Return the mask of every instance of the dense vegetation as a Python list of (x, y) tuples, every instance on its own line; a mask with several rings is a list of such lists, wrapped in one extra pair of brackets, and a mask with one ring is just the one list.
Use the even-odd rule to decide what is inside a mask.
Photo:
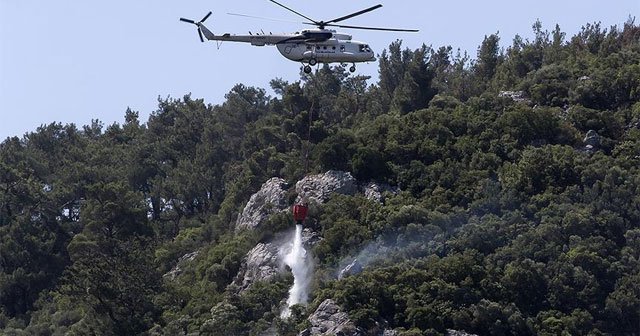
[[(0, 330), (7, 335), (210, 335), (257, 334), (270, 327), (282, 334), (294, 334), (305, 326), (305, 318), (325, 298), (334, 298), (362, 328), (374, 335), (383, 325), (404, 335), (436, 335), (450, 328), (487, 335), (640, 334), (640, 27), (630, 20), (621, 28), (589, 24), (568, 40), (558, 27), (550, 32), (535, 24), (533, 41), (516, 37), (508, 48), (500, 50), (498, 34), (486, 36), (474, 60), (447, 47), (404, 49), (398, 40), (380, 55), (378, 84), (367, 84), (368, 77), (348, 75), (342, 67), (325, 67), (295, 83), (273, 79), (274, 98), (263, 89), (236, 85), (220, 106), (189, 97), (163, 100), (144, 124), (135, 111), (127, 111), (124, 123), (105, 126), (98, 121), (79, 129), (74, 125), (48, 124), (22, 137), (7, 138), (0, 146)], [(317, 263), (310, 307), (297, 307), (291, 320), (278, 319), (279, 306), (292, 280), (289, 276), (258, 284), (240, 296), (227, 289), (248, 250), (292, 224), (288, 215), (277, 216), (256, 231), (234, 233), (236, 214), (265, 180), (277, 175), (293, 183), (306, 174), (329, 169), (349, 170), (360, 181), (382, 181), (401, 188), (382, 205), (359, 196), (336, 196), (311, 214), (311, 220), (324, 238), (312, 251)], [(377, 241), (395, 247), (359, 274), (339, 281), (332, 275), (341, 261)], [(174, 281), (164, 277), (182, 255), (201, 251)], [(522, 91), (524, 98), (512, 99), (500, 91)], [(583, 138), (591, 129), (597, 133), (586, 147)]]

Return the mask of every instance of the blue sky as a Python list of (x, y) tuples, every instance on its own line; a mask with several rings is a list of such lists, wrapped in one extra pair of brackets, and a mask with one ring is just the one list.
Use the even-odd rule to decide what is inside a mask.
[[(209, 10), (214, 12), (206, 23), (215, 33), (229, 32), (243, 34), (249, 31), (293, 32), (307, 27), (296, 23), (266, 21), (226, 15), (231, 12), (297, 21), (298, 17), (265, 0), (113, 1), (88, 1), (0, 0), (0, 141), (8, 136), (20, 136), (50, 122), (74, 123), (80, 127), (98, 118), (106, 125), (123, 121), (126, 107), (138, 111), (143, 122), (157, 109), (157, 97), (180, 97), (188, 93), (211, 104), (224, 102), (224, 95), (237, 83), (266, 88), (271, 79), (278, 77), (291, 81), (299, 80), (299, 64), (284, 59), (274, 47), (254, 47), (244, 44), (224, 43), (218, 51), (215, 42), (200, 43), (194, 26), (177, 21), (180, 16), (199, 20)], [(503, 48), (510, 45), (515, 34), (531, 39), (531, 25), (539, 18), (546, 30), (552, 30), (557, 22), (568, 37), (574, 34), (586, 23), (601, 22), (603, 27), (623, 24), (630, 15), (640, 18), (640, 0), (548, 0), (526, 1), (490, 0), (480, 1), (432, 1), (404, 0), (383, 2), (379, 0), (353, 1), (326, 0), (321, 2), (283, 0), (281, 2), (316, 20), (333, 19), (382, 2), (384, 7), (344, 22), (346, 24), (420, 29), (420, 33), (400, 33), (347, 30), (356, 40), (367, 41), (377, 54), (397, 39), (402, 39), (404, 46), (415, 49), (423, 43), (437, 47), (447, 45), (467, 51), (473, 58), (484, 36), (498, 31)], [(377, 63), (359, 65), (357, 73), (377, 77)]]

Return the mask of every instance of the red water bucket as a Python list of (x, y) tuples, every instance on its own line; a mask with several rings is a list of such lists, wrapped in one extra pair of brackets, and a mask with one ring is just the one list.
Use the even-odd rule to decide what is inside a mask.
[(299, 224), (303, 222), (306, 218), (308, 210), (308, 206), (304, 204), (295, 204), (292, 209), (294, 220)]

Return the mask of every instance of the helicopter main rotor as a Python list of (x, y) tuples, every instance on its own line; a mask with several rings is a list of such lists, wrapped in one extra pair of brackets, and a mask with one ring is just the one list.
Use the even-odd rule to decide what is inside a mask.
[(300, 16), (312, 22), (303, 22), (303, 24), (314, 25), (323, 30), (328, 26), (334, 27), (356, 29), (371, 30), (386, 31), (409, 32), (416, 32), (419, 30), (411, 29), (386, 28), (376, 27), (355, 26), (349, 25), (340, 25), (335, 23), (346, 20), (353, 17), (358, 16), (382, 7), (382, 5), (380, 4), (364, 9), (363, 10), (334, 19), (326, 21), (318, 21), (313, 19), (290, 8), (274, 0), (269, 0), (277, 5), (290, 11), (299, 16)]

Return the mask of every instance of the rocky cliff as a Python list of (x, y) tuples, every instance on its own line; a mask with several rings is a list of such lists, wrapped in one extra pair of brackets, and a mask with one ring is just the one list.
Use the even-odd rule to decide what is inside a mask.
[(331, 195), (335, 193), (349, 195), (354, 195), (358, 189), (356, 179), (348, 172), (330, 170), (323, 174), (311, 175), (305, 177), (296, 183), (295, 189), (298, 195), (298, 202), (303, 198), (310, 202), (323, 203), (329, 199)]
[(284, 210), (290, 206), (287, 204), (286, 193), (287, 185), (284, 179), (275, 177), (265, 182), (259, 191), (252, 195), (243, 210), (238, 217), (236, 224), (236, 230), (259, 227), (270, 215)]
[[(247, 253), (242, 265), (232, 284), (238, 291), (242, 292), (258, 281), (265, 281), (271, 279), (280, 272), (284, 270), (281, 252), (286, 241), (276, 241), (265, 243), (260, 243)], [(252, 195), (236, 221), (236, 230), (257, 228), (268, 219), (270, 215), (286, 210), (290, 207), (286, 200), (287, 185), (282, 178), (272, 178), (263, 184), (259, 191)], [(352, 195), (356, 193), (358, 189), (356, 181), (350, 173), (339, 171), (329, 171), (323, 174), (310, 175), (297, 182), (295, 187), (301, 201), (300, 195), (304, 195), (310, 202), (322, 203), (329, 199), (333, 193)], [(303, 232), (303, 243), (306, 249), (311, 249), (321, 238), (318, 233), (306, 228)]]
[(311, 324), (311, 327), (306, 329), (299, 333), (299, 336), (337, 335), (354, 336), (365, 335), (360, 329), (355, 326), (354, 322), (350, 320), (348, 314), (342, 311), (340, 307), (331, 299), (327, 299), (321, 303), (314, 313), (309, 316), (308, 320)]
[[(238, 273), (231, 284), (231, 288), (238, 292), (242, 292), (248, 289), (254, 283), (261, 281), (268, 281), (285, 270), (283, 262), (283, 254), (288, 240), (278, 239), (276, 241), (257, 244), (253, 249), (249, 251), (245, 257)], [(322, 239), (316, 232), (306, 228), (303, 232), (302, 241), (305, 249), (309, 250)]]
[(280, 245), (273, 243), (260, 243), (248, 252), (240, 269), (232, 284), (240, 292), (244, 291), (249, 288), (252, 284), (258, 281), (265, 281), (270, 279), (277, 275), (283, 269), (282, 264), (279, 258), (279, 253)]

